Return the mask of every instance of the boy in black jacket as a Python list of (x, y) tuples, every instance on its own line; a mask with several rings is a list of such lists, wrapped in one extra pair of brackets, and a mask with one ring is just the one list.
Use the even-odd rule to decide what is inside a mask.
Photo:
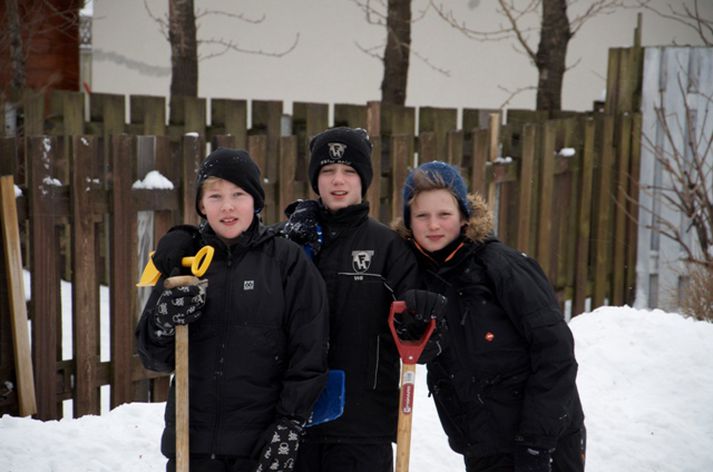
[(388, 327), (387, 320), (391, 302), (398, 297), (405, 301), (409, 312), (425, 319), (441, 316), (446, 301), (436, 294), (416, 290), (417, 264), (414, 256), (395, 232), (368, 216), (369, 206), (363, 199), (372, 180), (371, 144), (365, 130), (340, 127), (327, 130), (311, 139), (308, 175), (313, 189), (320, 197), (318, 201), (303, 201), (294, 209), (283, 230), (290, 239), (305, 245), (314, 255), (314, 261), (326, 283), (330, 309), (330, 338), (329, 367), (346, 371), (346, 403), (343, 417), (309, 429), (295, 469), (301, 472), (391, 472), (393, 468), (392, 442), (395, 438), (398, 410), (399, 356)]
[[(218, 148), (205, 159), (198, 175), (197, 211), (206, 221), (198, 231), (189, 230), (183, 255), (208, 244), (215, 247), (215, 255), (204, 277), (210, 284), (164, 290), (162, 277), (147, 303), (136, 331), (139, 354), (147, 369), (170, 373), (174, 367), (174, 332), (176, 324), (190, 324), (189, 359), (190, 409), (190, 471), (245, 471), (292, 470), (303, 427), (324, 385), (327, 370), (328, 316), (325, 286), (318, 272), (300, 248), (263, 227), (257, 216), (263, 206), (264, 196), (257, 167), (245, 151)], [(161, 443), (162, 452), (168, 457), (167, 471), (175, 470), (175, 420), (174, 387), (173, 382), (166, 409), (166, 424)], [(158, 267), (164, 275), (176, 274), (180, 258), (161, 259)]]
[(428, 363), (428, 384), (452, 449), (464, 455), (467, 472), (580, 472), (584, 471), (585, 433), (582, 410), (575, 381), (577, 370), (572, 335), (559, 309), (555, 295), (546, 277), (535, 260), (503, 244), (492, 236), (491, 216), (480, 196), (467, 195), (466, 184), (456, 169), (448, 164), (436, 161), (421, 165), (409, 175), (403, 188), (404, 216), (396, 228), (410, 243), (418, 257), (426, 288), (447, 296), (448, 343), (443, 353)]

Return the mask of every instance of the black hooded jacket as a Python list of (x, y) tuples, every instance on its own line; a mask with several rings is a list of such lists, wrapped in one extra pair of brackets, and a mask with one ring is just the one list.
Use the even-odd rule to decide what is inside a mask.
[[(444, 295), (448, 298), (447, 314), (448, 336), (445, 351), (429, 363), (427, 382), (452, 449), (465, 455), (482, 456), (512, 452), (517, 444), (542, 449), (556, 449), (559, 438), (582, 428), (583, 414), (575, 381), (578, 367), (574, 355), (573, 336), (562, 315), (555, 295), (547, 278), (535, 260), (487, 235), (490, 229), (482, 201), (475, 199), (472, 203), (478, 210), (466, 229), (466, 234), (448, 248), (450, 258), (423, 252), (410, 240), (419, 259), (424, 287)], [(402, 224), (399, 230), (407, 238), (410, 233)]]
[(327, 285), (330, 314), (330, 336), (329, 369), (343, 369), (346, 373), (346, 402), (343, 416), (336, 420), (307, 429), (307, 441), (376, 443), (394, 441), (397, 424), (400, 359), (388, 326), (387, 319), (392, 301), (406, 290), (415, 287), (417, 279), (417, 263), (413, 254), (401, 238), (386, 226), (368, 217), (369, 204), (358, 204), (331, 214), (324, 210), (320, 215), (325, 241), (316, 257), (315, 262)]
[[(248, 459), (265, 429), (279, 417), (289, 417), (303, 421), (307, 419), (325, 383), (328, 330), (328, 313), (324, 283), (314, 266), (296, 244), (274, 236), (273, 232), (255, 223), (228, 248), (207, 225), (202, 231), (202, 243), (216, 247), (215, 255), (204, 278), (208, 279), (207, 297), (202, 316), (189, 326), (190, 445), (192, 454), (211, 454), (232, 456)], [(174, 339), (157, 337), (151, 318), (160, 290), (160, 281), (147, 304), (136, 331), (139, 355), (147, 369), (170, 373), (174, 368)], [(166, 425), (162, 439), (162, 452), (167, 456), (175, 456), (175, 421), (174, 386), (172, 382), (165, 415)]]

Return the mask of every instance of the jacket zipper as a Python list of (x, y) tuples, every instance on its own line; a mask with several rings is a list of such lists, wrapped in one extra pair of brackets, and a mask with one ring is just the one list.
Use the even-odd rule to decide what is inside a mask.
[(219, 342), (216, 348), (218, 365), (214, 371), (215, 383), (216, 404), (213, 431), (210, 452), (211, 458), (215, 458), (219, 431), (221, 426), (222, 390), (224, 384), (224, 372), (223, 361), (225, 353), (225, 346), (228, 329), (223, 325), (227, 325), (227, 309), (230, 305), (229, 297), (231, 292), (227, 282), (231, 279), (230, 274), (232, 267), (232, 255), (229, 246), (227, 249), (227, 258), (224, 284), (225, 290), (223, 299), (225, 304), (219, 316), (220, 323), (219, 328), (220, 332), (219, 337)]

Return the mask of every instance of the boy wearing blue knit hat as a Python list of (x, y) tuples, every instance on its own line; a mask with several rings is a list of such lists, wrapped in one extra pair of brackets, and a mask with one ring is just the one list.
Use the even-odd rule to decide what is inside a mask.
[(465, 183), (457, 169), (447, 163), (435, 161), (423, 164), (409, 174), (403, 188), (404, 218), (395, 224), (397, 230), (410, 244), (418, 258), (426, 288), (447, 297), (446, 322), (448, 329), (448, 342), (443, 353), (428, 362), (428, 385), (452, 449), (463, 455), (467, 472), (583, 472), (587, 436), (575, 380), (577, 371), (573, 337), (561, 313), (553, 290), (537, 262), (526, 255), (506, 246), (492, 236), (492, 217), (480, 196), (468, 195)]

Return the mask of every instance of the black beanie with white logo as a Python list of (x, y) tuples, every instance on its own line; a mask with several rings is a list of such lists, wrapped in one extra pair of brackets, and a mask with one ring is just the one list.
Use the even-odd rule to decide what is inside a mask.
[(259, 213), (263, 209), (265, 194), (261, 184), (259, 168), (246, 151), (226, 148), (219, 148), (209, 154), (203, 162), (197, 175), (196, 210), (201, 217), (205, 217), (200, 208), (200, 201), (202, 193), (202, 185), (208, 177), (220, 178), (231, 182), (244, 190), (253, 197), (255, 214)]
[(371, 160), (372, 145), (365, 130), (361, 128), (338, 127), (327, 130), (315, 136), (310, 143), (310, 150), (311, 156), (308, 169), (309, 180), (314, 191), (319, 195), (318, 182), (319, 171), (323, 166), (331, 164), (342, 164), (347, 165), (355, 169), (361, 180), (362, 198), (366, 193), (368, 188), (371, 183), (373, 175)]

